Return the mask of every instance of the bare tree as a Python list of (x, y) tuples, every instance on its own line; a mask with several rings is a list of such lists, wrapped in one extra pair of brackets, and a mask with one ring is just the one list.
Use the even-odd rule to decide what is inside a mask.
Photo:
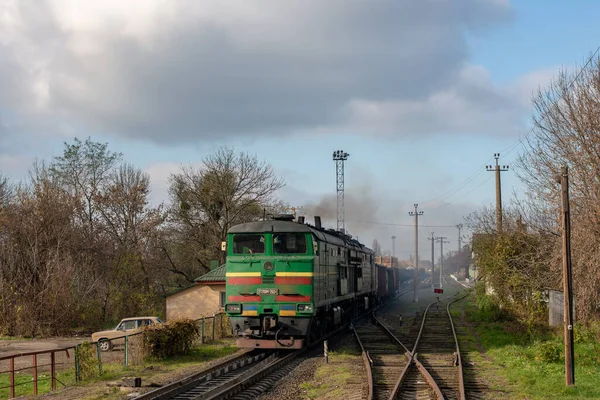
[[(283, 204), (274, 197), (276, 191), (284, 186), (284, 182), (275, 175), (273, 168), (269, 164), (243, 152), (236, 154), (231, 148), (223, 147), (204, 159), (202, 168), (182, 167), (181, 172), (171, 176), (172, 218), (171, 237), (175, 235), (182, 239), (176, 243), (186, 242), (187, 246), (171, 245), (171, 249), (164, 248), (167, 264), (172, 272), (189, 280), (195, 278), (198, 273), (209, 270), (208, 262), (212, 259), (225, 260), (219, 246), (225, 238), (230, 227), (240, 223), (261, 219), (266, 209), (275, 210), (282, 208)], [(178, 247), (180, 251), (173, 251), (173, 247)]]
[(8, 204), (11, 200), (14, 193), (14, 188), (8, 178), (4, 176), (0, 173), (0, 209)]
[(372, 245), (372, 249), (374, 252), (375, 256), (381, 256), (382, 254), (382, 249), (377, 239), (374, 239)]
[[(563, 71), (546, 89), (539, 90), (533, 101), (535, 112), (533, 119), (534, 127), (531, 134), (525, 139), (526, 151), (519, 158), (519, 175), (525, 184), (530, 195), (530, 203), (538, 216), (545, 214), (544, 224), (549, 231), (560, 232), (560, 192), (555, 177), (562, 165), (569, 165), (572, 230), (573, 282), (578, 301), (578, 318), (586, 319), (598, 311), (597, 305), (600, 301), (600, 275), (596, 267), (600, 261), (600, 242), (598, 234), (600, 230), (600, 58), (591, 58), (582, 70), (576, 74)], [(560, 261), (561, 241), (555, 240), (553, 259)]]
[(72, 254), (72, 245), (82, 239), (71, 222), (75, 203), (73, 198), (54, 183), (45, 169), (41, 167), (36, 170), (32, 184), (21, 187), (12, 206), (5, 209), (0, 214), (0, 225), (4, 232), (4, 239), (0, 243), (0, 286), (11, 289), (2, 293), (0, 300), (4, 313), (0, 322), (11, 330), (13, 334), (27, 334), (31, 335), (64, 332), (65, 328), (81, 323), (80, 312), (85, 306), (85, 299), (89, 296), (93, 278), (76, 267), (82, 259), (73, 259)]

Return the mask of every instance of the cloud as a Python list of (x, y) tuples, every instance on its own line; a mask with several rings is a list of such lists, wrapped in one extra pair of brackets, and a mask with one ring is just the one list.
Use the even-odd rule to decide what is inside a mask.
[[(29, 118), (45, 118), (70, 127), (83, 127), (89, 132), (111, 134), (172, 145), (228, 136), (253, 136), (341, 127), (395, 134), (474, 130), (495, 122), (512, 123), (517, 113), (511, 100), (491, 87), (483, 69), (467, 65), (469, 55), (465, 34), (478, 35), (512, 20), (513, 11), (506, 1), (493, 0), (417, 1), (310, 0), (168, 1), (101, 1), (48, 0), (44, 1), (6, 0), (0, 7), (0, 107), (9, 107)], [(467, 110), (472, 118), (455, 116)]]
[(469, 65), (462, 68), (455, 82), (442, 90), (431, 94), (422, 100), (390, 100), (376, 101), (361, 99), (350, 100), (347, 109), (349, 126), (364, 132), (383, 132), (389, 134), (419, 135), (432, 132), (447, 133), (479, 133), (494, 134), (517, 130), (522, 124), (522, 119), (529, 103), (524, 105), (516, 100), (531, 88), (534, 79), (525, 81), (505, 90), (493, 86), (490, 81), (488, 71), (482, 67)]

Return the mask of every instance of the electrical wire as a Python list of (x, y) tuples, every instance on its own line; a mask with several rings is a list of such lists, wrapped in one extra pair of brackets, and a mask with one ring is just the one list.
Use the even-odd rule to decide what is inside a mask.
[[(487, 169), (485, 167), (495, 158), (488, 159), (484, 165), (476, 169), (475, 172), (470, 175), (464, 180), (459, 183), (458, 187), (449, 190), (439, 196), (420, 203), (421, 204), (428, 204), (439, 200), (443, 200), (448, 198), (459, 192), (463, 188), (474, 180), (479, 175)], [(523, 140), (527, 138), (533, 131), (535, 127), (532, 127), (522, 135), (514, 142), (499, 152), (508, 155), (518, 148), (519, 144), (523, 144)], [(589, 65), (600, 50), (600, 45), (590, 57), (589, 57), (587, 61), (568, 85), (569, 90), (574, 85)], [(486, 182), (482, 182), (469, 192), (463, 195), (463, 197), (470, 193), (477, 188)], [(453, 202), (440, 205), (441, 208)], [(544, 114), (542, 118), (547, 117)]]

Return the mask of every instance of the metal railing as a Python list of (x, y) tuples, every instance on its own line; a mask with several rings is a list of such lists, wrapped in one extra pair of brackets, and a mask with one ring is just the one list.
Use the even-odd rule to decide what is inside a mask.
[[(84, 341), (76, 345), (32, 352), (18, 353), (0, 357), (0, 393), (8, 389), (9, 399), (16, 397), (18, 387), (33, 385), (26, 392), (18, 395), (31, 394), (36, 395), (40, 394), (40, 382), (50, 381), (49, 390), (55, 391), (59, 382), (62, 386), (83, 381), (92, 376), (102, 376), (104, 364), (122, 364), (124, 368), (142, 363), (145, 357), (143, 332), (137, 332), (132, 334), (120, 336), (112, 339), (93, 342)], [(232, 336), (233, 332), (227, 316), (222, 311), (212, 316), (204, 317), (196, 320), (200, 331), (199, 340), (195, 343), (201, 345), (222, 338)], [(109, 342), (109, 350), (123, 350), (121, 351), (102, 351), (100, 346), (104, 342)], [(8, 384), (3, 384), (2, 376), (8, 375)], [(63, 375), (65, 379), (59, 379), (59, 373)], [(69, 377), (71, 370), (74, 376)]]

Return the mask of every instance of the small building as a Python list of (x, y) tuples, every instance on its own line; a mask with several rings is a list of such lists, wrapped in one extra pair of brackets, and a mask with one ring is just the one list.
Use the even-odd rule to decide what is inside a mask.
[(388, 256), (376, 256), (375, 259), (375, 263), (379, 264), (384, 265), (389, 268), (394, 267), (398, 267), (398, 260), (396, 257)]
[(194, 319), (198, 319), (204, 316), (211, 316), (223, 310), (225, 303), (225, 286), (226, 282), (225, 273), (225, 263), (198, 278), (195, 279), (195, 283), (185, 288), (179, 289), (170, 293), (166, 297), (166, 317), (167, 321), (171, 320), (178, 317), (184, 317)]

